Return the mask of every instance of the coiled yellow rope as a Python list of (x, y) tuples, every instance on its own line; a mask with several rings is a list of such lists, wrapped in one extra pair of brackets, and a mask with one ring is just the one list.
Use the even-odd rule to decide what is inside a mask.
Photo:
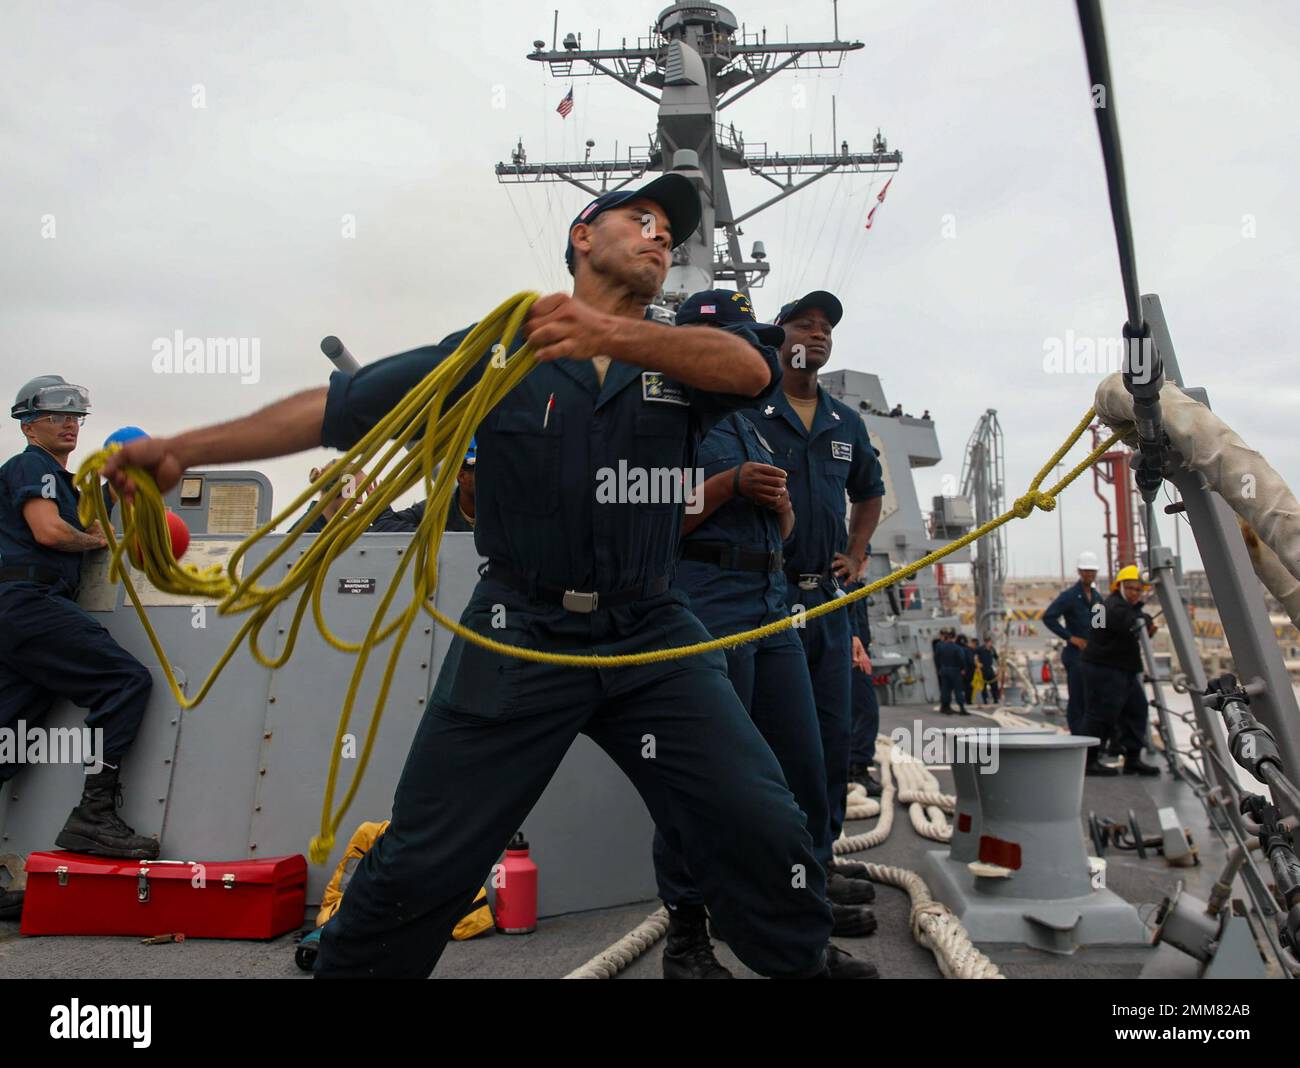
[[(506, 356), (537, 294), (528, 291), (511, 297), (475, 326), (455, 352), (437, 366), (339, 460), (339, 469), (324, 473), (279, 514), (244, 540), (225, 564), (202, 569), (178, 563), (172, 555), (162, 496), (148, 472), (128, 467), (137, 499), (122, 502), (123, 540), (116, 540), (99, 487), (99, 474), (112, 450), (101, 450), (86, 458), (76, 476), (83, 525), (98, 519), (110, 546), (110, 580), (123, 582), (178, 704), (186, 710), (199, 704), (246, 637), (254, 659), (271, 670), (289, 661), (308, 604), (321, 635), (333, 648), (358, 655), (342, 709), (331, 757), (319, 836), (313, 839), (308, 853), (314, 863), (323, 863), (365, 773), (402, 645), (421, 607), (449, 631), (492, 652), (531, 661), (571, 667), (619, 667), (660, 662), (733, 647), (766, 637), (844, 607), (925, 568), (1014, 518), (1026, 518), (1035, 507), (1051, 511), (1057, 495), (1121, 438), (1122, 432), (1112, 435), (1050, 489), (1040, 490), (1043, 480), (1089, 425), (1095, 413), (1091, 408), (1009, 511), (936, 551), (848, 595), (745, 632), (680, 647), (617, 655), (545, 652), (509, 645), (470, 630), (436, 610), (431, 599), (437, 584), (437, 554), (459, 464), (478, 425), (489, 411), (537, 365), (527, 344)], [(331, 563), (365, 532), (380, 512), (421, 480), (428, 502), (424, 517), (361, 642), (344, 642), (328, 629), (319, 600)], [(140, 545), (141, 569), (157, 590), (218, 601), (220, 614), (250, 613), (193, 698), (184, 695), (121, 559), (127, 544)], [(355, 773), (336, 813), (331, 814), (344, 738), (371, 650), (396, 633)], [(257, 583), (287, 552), (332, 499), (348, 490), (346, 473), (364, 469), (380, 480), (378, 488), (354, 507), (337, 512), (279, 582), (265, 587)], [(290, 531), (277, 548), (241, 578), (238, 567), (252, 545), (318, 493), (322, 494), (297, 530)], [(260, 646), (260, 633), (282, 603), (299, 595), (280, 655), (269, 657)], [(387, 619), (392, 602), (413, 560), (412, 598), (394, 619)], [(443, 414), (451, 391), (481, 362), (483, 377)]]

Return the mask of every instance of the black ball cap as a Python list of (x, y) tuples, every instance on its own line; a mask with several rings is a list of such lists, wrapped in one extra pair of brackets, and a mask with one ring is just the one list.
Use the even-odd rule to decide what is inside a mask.
[(843, 310), (841, 302), (832, 294), (826, 291), (814, 291), (797, 300), (787, 303), (780, 310), (774, 321), (778, 324), (785, 323), (799, 313), (814, 308), (823, 311), (832, 327), (836, 326), (842, 318)]
[[(649, 199), (662, 207), (668, 218), (671, 231), (673, 249), (684, 242), (698, 229), (701, 218), (701, 207), (698, 193), (693, 183), (683, 175), (669, 172), (659, 177), (638, 189), (620, 189), (604, 194), (584, 207), (570, 224), (569, 232), (580, 223), (590, 223), (600, 214), (609, 209), (638, 198)], [(570, 236), (566, 249), (565, 262), (571, 265), (574, 251)]]

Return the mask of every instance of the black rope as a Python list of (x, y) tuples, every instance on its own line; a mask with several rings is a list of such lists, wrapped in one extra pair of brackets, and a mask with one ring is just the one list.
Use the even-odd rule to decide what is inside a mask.
[(1100, 86), (1103, 96), (1093, 103), (1105, 166), (1111, 211), (1116, 238), (1130, 331), (1134, 337), (1144, 336), (1145, 327), (1141, 306), (1131, 221), (1127, 200), (1125, 176), (1106, 41), (1099, 0), (1077, 0), (1078, 12), (1093, 93)]

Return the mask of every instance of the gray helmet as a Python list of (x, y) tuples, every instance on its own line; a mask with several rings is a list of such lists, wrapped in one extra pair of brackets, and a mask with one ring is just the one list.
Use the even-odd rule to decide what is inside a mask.
[(30, 380), (19, 390), (10, 415), (17, 419), (60, 413), (86, 415), (90, 408), (89, 391), (84, 387), (67, 383), (60, 375), (43, 375)]

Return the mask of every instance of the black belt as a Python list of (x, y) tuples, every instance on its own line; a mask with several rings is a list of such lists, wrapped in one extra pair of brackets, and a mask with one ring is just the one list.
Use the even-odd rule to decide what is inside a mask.
[(587, 613), (628, 604), (664, 593), (669, 588), (670, 582), (667, 576), (654, 579), (642, 585), (610, 592), (572, 590), (546, 586), (532, 581), (506, 566), (490, 560), (481, 574), (544, 602), (561, 605), (570, 612)]
[(769, 573), (783, 570), (783, 556), (780, 550), (773, 551), (746, 549), (724, 542), (707, 542), (687, 541), (682, 544), (681, 556), (683, 560), (707, 563), (724, 569), (750, 572)]
[(28, 581), (52, 586), (62, 584), (67, 585), (65, 577), (54, 569), (40, 565), (11, 565), (0, 567), (0, 581)]

